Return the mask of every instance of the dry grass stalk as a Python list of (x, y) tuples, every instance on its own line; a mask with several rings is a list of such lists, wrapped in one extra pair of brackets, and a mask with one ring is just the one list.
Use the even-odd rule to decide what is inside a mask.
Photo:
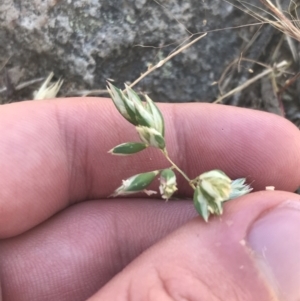
[(164, 59), (158, 62), (157, 64), (150, 68), (132, 83), (128, 86), (131, 88), (133, 87), (144, 78), (151, 73), (157, 69), (161, 67), (168, 61), (175, 56), (191, 46), (192, 45), (207, 35), (207, 33), (205, 33), (200, 36), (187, 44), (181, 47), (177, 50), (168, 56)]
[[(290, 12), (291, 20), (277, 7), (269, 0), (259, 0), (271, 13), (260, 8), (254, 6), (246, 2), (242, 1), (238, 1), (245, 9), (238, 7), (258, 20), (271, 25), (288, 36), (292, 37), (298, 41), (300, 41), (300, 29), (295, 25), (299, 21), (293, 17)], [(262, 12), (261, 14), (257, 12), (250, 8), (251, 6), (254, 7)], [(262, 15), (266, 13), (274, 18), (273, 20)]]
[(244, 89), (261, 78), (275, 71), (275, 69), (280, 69), (285, 67), (288, 66), (288, 62), (287, 61), (283, 61), (279, 63), (272, 68), (269, 68), (265, 70), (259, 74), (252, 78), (247, 81), (241, 85), (233, 89), (227, 93), (221, 96), (216, 100), (212, 103), (219, 103), (226, 98)]
[(276, 7), (270, 0), (259, 0), (277, 17), (275, 18), (279, 20), (279, 23), (275, 22), (270, 23), (281, 31), (297, 40), (300, 40), (300, 30), (293, 23), (293, 22), (284, 15), (281, 10)]
[(0, 67), (0, 71), (4, 68), (11, 58), (11, 56), (6, 59), (4, 61)]
[[(218, 84), (218, 88), (221, 96), (225, 93), (223, 92), (227, 87), (231, 79), (230, 76), (229, 72), (238, 64), (242, 61), (250, 62), (268, 69), (272, 69), (272, 66), (266, 64), (262, 62), (257, 61), (247, 58), (239, 58), (235, 59), (226, 67), (221, 76), (219, 80), (213, 84)], [(248, 72), (253, 73), (253, 70), (249, 69)]]
[(68, 97), (70, 95), (75, 96), (79, 96), (84, 97), (89, 96), (104, 95), (108, 95), (108, 93), (107, 89), (97, 89), (93, 90), (87, 90), (73, 91), (67, 94)]
[[(43, 76), (42, 78), (38, 78), (28, 81), (21, 83), (15, 87), (15, 90), (18, 91), (35, 84), (42, 82), (42, 81), (46, 79)], [(0, 87), (0, 93), (3, 93), (7, 91), (7, 88), (6, 87), (2, 87), (1, 89)]]

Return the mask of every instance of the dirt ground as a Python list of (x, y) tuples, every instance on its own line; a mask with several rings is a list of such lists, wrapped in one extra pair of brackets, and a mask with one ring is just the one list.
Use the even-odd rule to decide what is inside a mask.
[[(237, 33), (245, 42), (241, 44), (239, 52), (241, 56), (236, 58), (232, 63), (224, 67), (224, 71), (216, 85), (218, 85), (220, 99), (214, 100), (225, 104), (262, 110), (277, 114), (283, 116), (291, 121), (300, 128), (300, 106), (299, 51), (299, 42), (291, 39), (288, 41), (286, 35), (280, 32), (269, 24), (261, 26), (258, 30), (257, 26), (240, 28)], [(8, 72), (6, 68), (7, 61), (0, 61), (0, 81), (2, 85), (2, 91), (0, 88), (0, 103), (5, 103), (32, 99), (33, 92), (41, 85), (43, 78), (37, 78), (32, 82), (26, 82), (22, 85), (15, 85), (21, 75), (21, 67), (17, 66)], [(268, 74), (258, 79), (254, 78), (265, 70), (284, 61), (288, 62), (286, 68), (278, 70), (274, 69)], [(222, 95), (230, 94), (235, 88), (237, 91), (231, 95), (222, 99)], [(250, 22), (249, 16), (245, 16), (245, 24)], [(63, 88), (58, 97), (65, 97)], [(243, 86), (252, 80), (254, 82), (245, 88)]]

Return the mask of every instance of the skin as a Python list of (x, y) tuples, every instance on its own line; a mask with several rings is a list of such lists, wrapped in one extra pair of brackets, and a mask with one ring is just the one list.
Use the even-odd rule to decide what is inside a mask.
[[(157, 198), (148, 198), (142, 195), (126, 198), (111, 199), (107, 198), (125, 179), (134, 174), (169, 166), (164, 157), (156, 149), (148, 149), (131, 157), (117, 157), (106, 153), (119, 143), (138, 140), (134, 127), (121, 117), (109, 99), (81, 98), (17, 103), (0, 106), (0, 281), (1, 289), (0, 300), (6, 301), (83, 300), (163, 300), (276, 300), (276, 293), (271, 284), (260, 273), (248, 248), (242, 244), (252, 223), (263, 213), (296, 196), (292, 192), (300, 185), (300, 131), (288, 121), (274, 115), (256, 111), (210, 104), (159, 104), (166, 121), (166, 139), (170, 157), (192, 178), (207, 170), (220, 168), (232, 178), (246, 176), (257, 192), (229, 202), (222, 217), (211, 218), (208, 225), (197, 215), (190, 200), (171, 201), (167, 203)], [(179, 195), (191, 198), (192, 191), (184, 180), (178, 175)], [(268, 185), (275, 186), (277, 191), (272, 192), (262, 191)], [(237, 268), (237, 262), (246, 268)]]

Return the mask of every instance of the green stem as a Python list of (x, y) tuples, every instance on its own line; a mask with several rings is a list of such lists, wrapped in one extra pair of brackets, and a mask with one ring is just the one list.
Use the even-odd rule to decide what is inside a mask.
[(166, 149), (166, 148), (163, 150), (162, 151), (167, 160), (171, 163), (172, 167), (178, 171), (188, 182), (191, 187), (195, 190), (196, 189), (195, 185), (194, 185), (192, 180), (175, 164), (170, 158), (168, 155), (168, 153)]

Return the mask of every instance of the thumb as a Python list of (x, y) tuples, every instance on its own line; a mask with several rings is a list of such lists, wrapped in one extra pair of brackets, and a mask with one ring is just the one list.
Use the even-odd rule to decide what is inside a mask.
[(291, 193), (264, 191), (251, 194), (230, 202), (225, 207), (226, 213), (221, 217), (213, 218), (206, 224), (199, 218), (194, 219), (146, 251), (129, 265), (98, 292), (88, 301), (109, 300), (221, 300), (265, 301), (278, 300), (294, 301), (300, 299), (300, 237), (298, 233), (300, 226), (300, 205), (299, 196)]

